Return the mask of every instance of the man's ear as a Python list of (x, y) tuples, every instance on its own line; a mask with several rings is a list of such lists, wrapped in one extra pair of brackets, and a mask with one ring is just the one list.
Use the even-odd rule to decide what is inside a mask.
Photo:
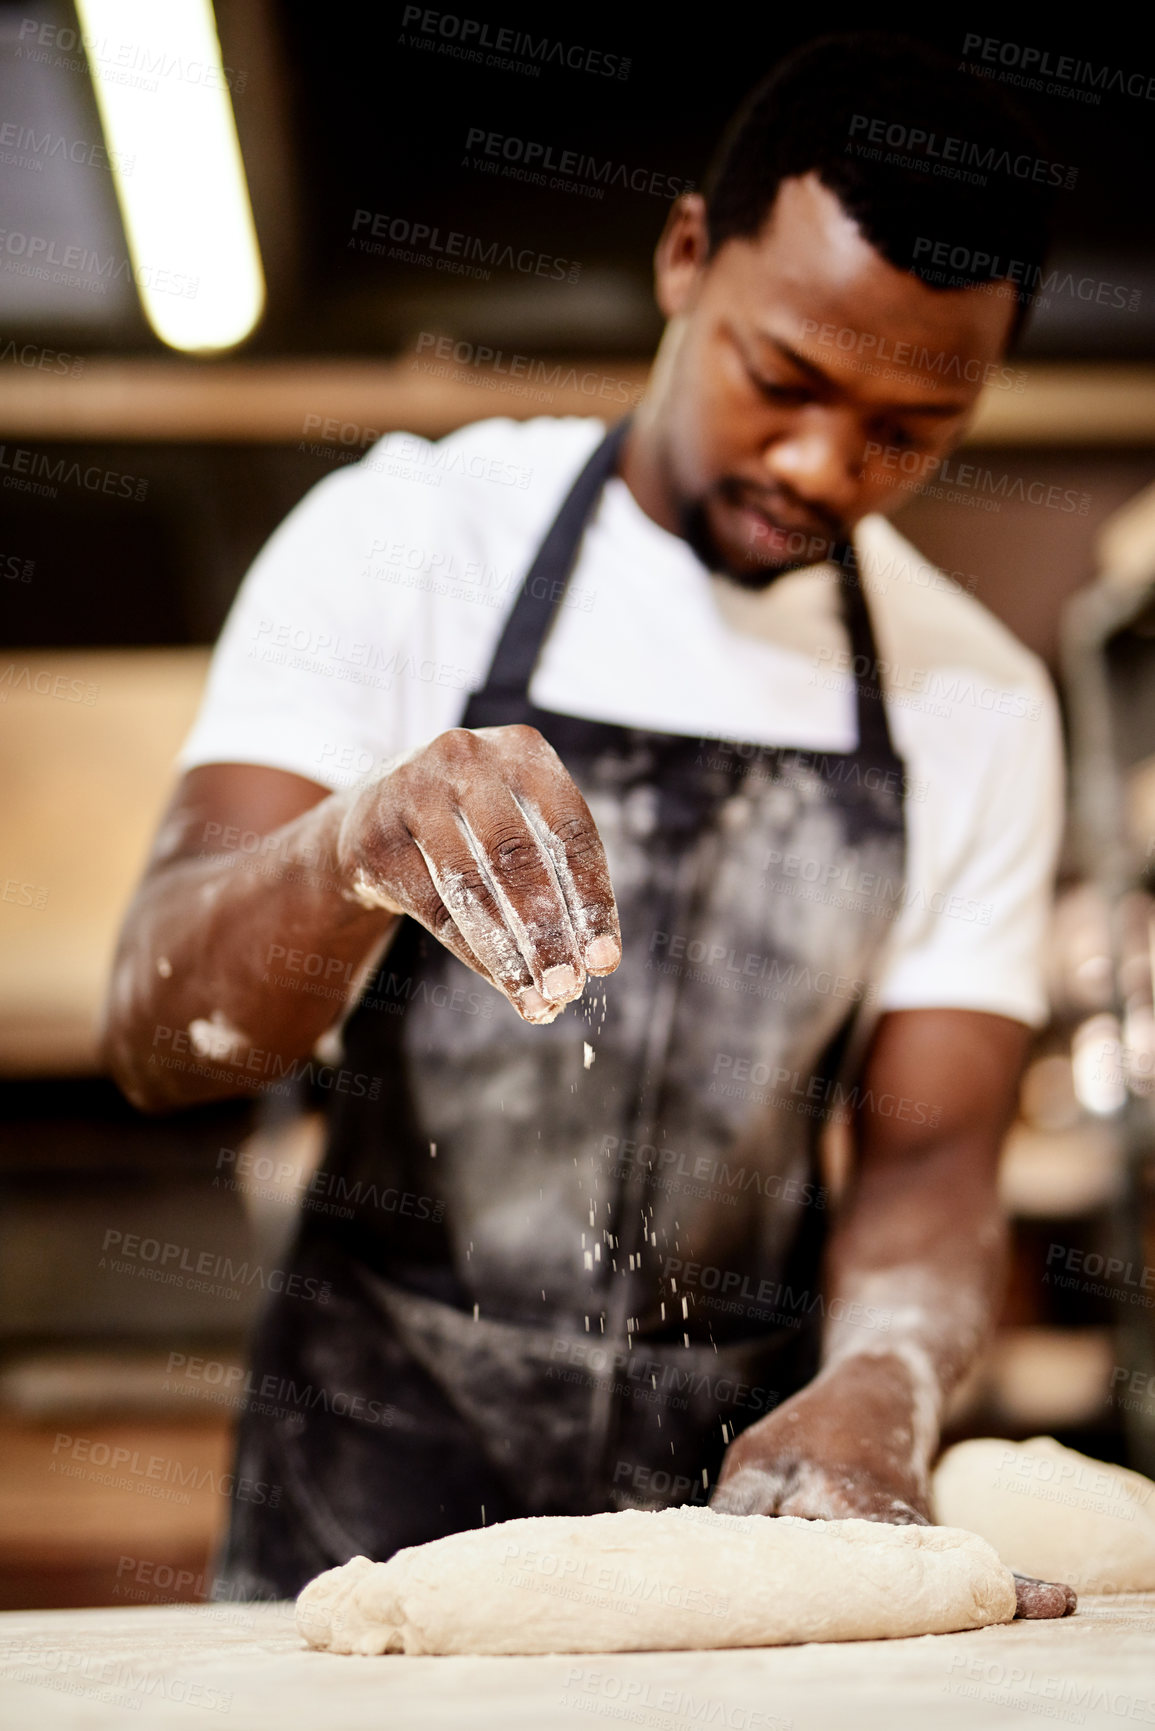
[(705, 200), (699, 192), (680, 195), (673, 205), (655, 252), (655, 298), (664, 317), (669, 320), (687, 311), (695, 296), (706, 261), (708, 249), (708, 234)]

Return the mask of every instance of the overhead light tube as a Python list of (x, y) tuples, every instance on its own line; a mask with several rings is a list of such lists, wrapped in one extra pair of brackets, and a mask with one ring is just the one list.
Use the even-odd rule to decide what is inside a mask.
[(209, 354), (237, 346), (252, 332), (265, 306), (265, 283), (230, 94), (230, 77), (224, 69), (211, 0), (76, 0), (83, 36), (128, 245), (132, 270), (146, 318), (158, 337), (173, 349)]

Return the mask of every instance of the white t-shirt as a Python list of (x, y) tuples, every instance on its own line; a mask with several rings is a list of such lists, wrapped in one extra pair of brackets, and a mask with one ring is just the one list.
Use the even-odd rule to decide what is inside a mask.
[[(295, 507), (259, 556), (240, 590), (217, 647), (202, 708), (180, 757), (181, 769), (212, 762), (244, 762), (284, 769), (333, 789), (349, 785), (460, 721), (469, 691), (480, 685), (523, 575), (578, 470), (605, 430), (596, 419), (543, 419), (473, 423), (438, 443), (391, 433), (362, 460), (324, 479)], [(1037, 1026), (1046, 1018), (1041, 955), (1062, 813), (1062, 756), (1054, 694), (1043, 666), (976, 601), (929, 564), (881, 518), (871, 517), (855, 532), (893, 737), (907, 770), (908, 891), (877, 982), (879, 1008), (954, 1007), (1000, 1013)], [(689, 735), (844, 752), (855, 744), (854, 680), (831, 566), (790, 573), (757, 595), (711, 575), (685, 542), (650, 521), (617, 477), (604, 488), (530, 686), (532, 701), (548, 710)]]

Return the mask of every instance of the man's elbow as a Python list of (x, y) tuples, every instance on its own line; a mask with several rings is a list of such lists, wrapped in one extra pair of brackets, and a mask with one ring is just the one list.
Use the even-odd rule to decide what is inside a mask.
[(131, 1042), (109, 1037), (100, 1048), (101, 1065), (133, 1107), (149, 1116), (157, 1116), (252, 1093), (241, 1081), (198, 1073), (192, 1074), (182, 1067), (173, 1068), (154, 1052), (143, 1050)]
[(98, 1055), (101, 1068), (114, 1082), (130, 1103), (140, 1112), (155, 1115), (176, 1110), (184, 1103), (173, 1086), (172, 1079), (157, 1060), (156, 1050), (146, 1048), (139, 1036), (110, 1012), (106, 1012), (99, 1038)]
[[(123, 972), (114, 971), (98, 1032), (99, 1063), (136, 1110), (158, 1116), (213, 1097), (215, 1090), (206, 1085), (209, 1079), (191, 1074), (187, 1054), (182, 1056), (175, 1031), (157, 1018), (155, 1005), (143, 1005), (126, 984)], [(227, 1095), (227, 1088), (218, 1091)]]

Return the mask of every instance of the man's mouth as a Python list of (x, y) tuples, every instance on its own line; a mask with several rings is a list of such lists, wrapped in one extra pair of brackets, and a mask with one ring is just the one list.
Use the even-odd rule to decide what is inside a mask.
[(840, 532), (831, 523), (807, 516), (783, 511), (779, 506), (760, 502), (747, 495), (734, 495), (731, 502), (744, 526), (746, 538), (751, 551), (757, 556), (760, 551), (773, 557), (787, 553), (817, 558), (837, 544)]
[(785, 500), (759, 493), (744, 482), (733, 480), (719, 485), (683, 513), (683, 535), (702, 562), (746, 589), (762, 590), (786, 571), (817, 565), (831, 558), (848, 535), (837, 521), (791, 508)]

